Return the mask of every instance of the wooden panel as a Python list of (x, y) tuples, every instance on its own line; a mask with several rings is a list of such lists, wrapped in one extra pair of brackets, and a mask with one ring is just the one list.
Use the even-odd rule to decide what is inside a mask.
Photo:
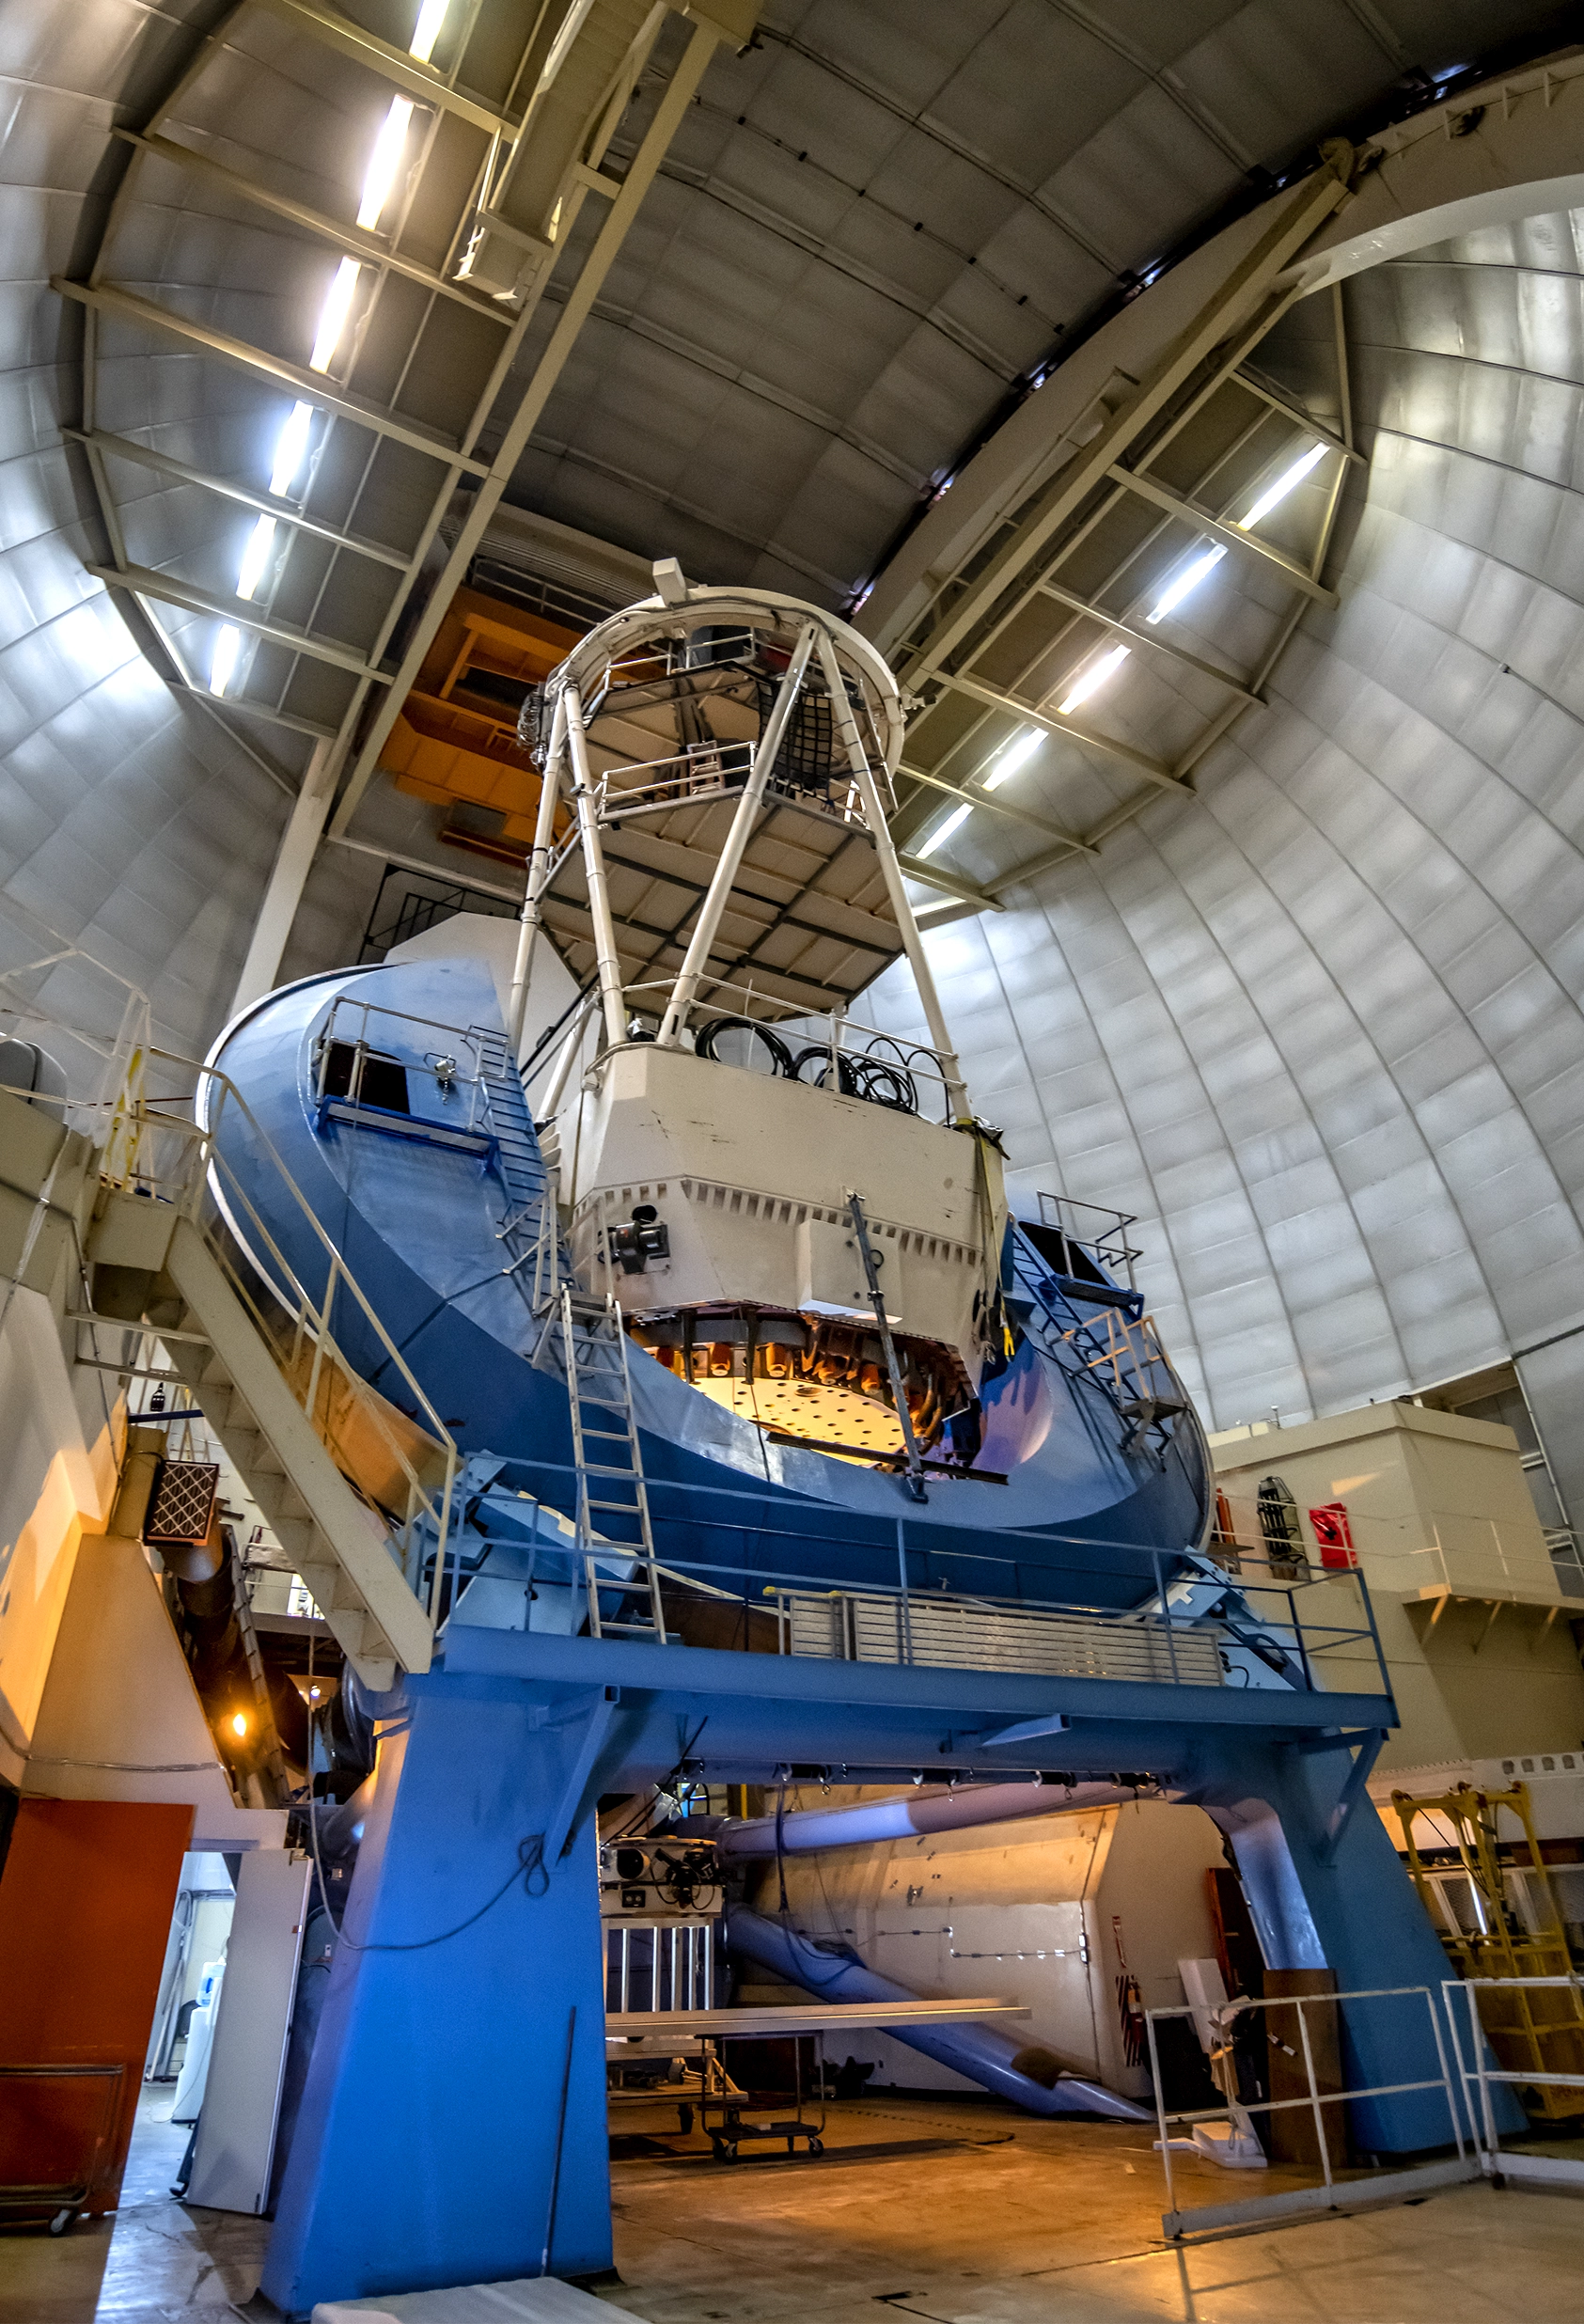
[(1236, 1872), (1223, 1865), (1206, 1868), (1207, 1897), (1218, 1961), (1229, 1998), (1244, 1993), (1258, 1999), (1265, 1989), (1263, 1962), (1251, 1915)]
[[(23, 1798), (0, 1883), (0, 2064), (10, 2065), (118, 2065), (123, 2068), (118, 2106), (85, 2207), (97, 2213), (116, 2208), (130, 2142), (172, 1912), (195, 1815), (191, 1805)], [(11, 2151), (36, 2130), (40, 2170), (64, 2169), (71, 2143), (88, 2134), (101, 2084), (30, 2081), (0, 2078), (0, 2103), (8, 2132), (0, 2141), (8, 2170), (15, 2166)]]
[[(1263, 2012), (1267, 2035), (1267, 2090), (1272, 2102), (1309, 2096), (1309, 2084), (1297, 2009), (1272, 2007)], [(1344, 2088), (1340, 2059), (1338, 2011), (1335, 2004), (1308, 2006), (1303, 2015), (1313, 2060), (1316, 2088), (1322, 2096)], [(1320, 2166), (1321, 2155), (1312, 2108), (1308, 2106), (1268, 2115), (1271, 2159)], [(1265, 1997), (1331, 1995), (1337, 1990), (1335, 1971), (1326, 1970), (1267, 1970), (1264, 1974)], [(1322, 2109), (1330, 2164), (1334, 2171), (1349, 2161), (1345, 2108), (1332, 2103)]]

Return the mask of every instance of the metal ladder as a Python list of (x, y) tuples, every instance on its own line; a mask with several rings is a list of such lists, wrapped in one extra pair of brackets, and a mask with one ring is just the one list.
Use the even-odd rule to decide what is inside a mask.
[[(626, 1337), (620, 1308), (612, 1294), (600, 1306), (563, 1284), (557, 1312), (562, 1335), (577, 1484), (575, 1518), (577, 1547), (584, 1563), (590, 1635), (639, 1637), (664, 1644), (667, 1635), (639, 1438), (633, 1407)], [(632, 1588), (602, 1578), (597, 1570), (596, 1535), (604, 1543), (630, 1552), (640, 1562), (650, 1607), (648, 1618), (612, 1621), (601, 1616), (600, 1588)]]

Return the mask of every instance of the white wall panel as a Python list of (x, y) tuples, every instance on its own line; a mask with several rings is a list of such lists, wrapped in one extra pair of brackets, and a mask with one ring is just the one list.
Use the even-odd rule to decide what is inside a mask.
[[(1308, 615), (1268, 693), (1200, 769), (1197, 803), (1154, 803), (1093, 862), (1073, 861), (1011, 896), (1006, 914), (929, 938), (953, 1023), (971, 1000), (965, 1049), (975, 1105), (1008, 1126), (1014, 1187), (1062, 1191), (1139, 1212), (1145, 1287), (1217, 1423), (1332, 1410), (1431, 1383), (1547, 1342), (1524, 1366), (1555, 1461), (1584, 1496), (1584, 291), (1580, 221), (1535, 221), (1349, 287), (1357, 407), (1373, 460), (1336, 612)], [(871, 999), (898, 1026), (917, 1018), (905, 971), (893, 969)], [(1020, 1051), (1040, 1106), (1008, 1105)]]

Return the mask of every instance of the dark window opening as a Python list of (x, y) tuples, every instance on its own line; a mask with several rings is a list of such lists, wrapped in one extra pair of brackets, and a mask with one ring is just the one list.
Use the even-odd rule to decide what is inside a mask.
[[(355, 1103), (403, 1114), (410, 1113), (406, 1069), (388, 1055), (366, 1050)], [(323, 1089), (325, 1096), (347, 1098), (353, 1095), (352, 1081), (357, 1052), (353, 1043), (331, 1042)]]
[(1021, 1219), (1017, 1222), (1020, 1231), (1055, 1272), (1070, 1280), (1106, 1284), (1110, 1280), (1084, 1247), (1053, 1227)]

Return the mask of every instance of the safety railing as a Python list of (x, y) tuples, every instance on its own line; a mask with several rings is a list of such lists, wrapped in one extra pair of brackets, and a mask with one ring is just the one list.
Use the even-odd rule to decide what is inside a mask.
[[(611, 768), (600, 777), (593, 793), (597, 823), (604, 828), (682, 807), (699, 807), (739, 795), (753, 772), (760, 746), (754, 742), (712, 742), (689, 745), (669, 756), (632, 765)], [(811, 789), (772, 773), (764, 784), (765, 798), (827, 823), (865, 825), (863, 806), (855, 784), (836, 774), (826, 789)], [(582, 841), (575, 826), (550, 857), (546, 885)], [(620, 778), (647, 775), (651, 780), (628, 784)]]
[[(1584, 1976), (1574, 1974), (1498, 1978), (1475, 1976), (1445, 1980), (1443, 1993), (1458, 2070), (1486, 2176), (1584, 2188), (1584, 2159), (1552, 2152), (1529, 2152), (1505, 2140), (1496, 2119), (1495, 2090), (1576, 2092), (1576, 2107), (1547, 2098), (1544, 2110), (1550, 2118), (1584, 2117)], [(1534, 2062), (1518, 2066), (1498, 2065), (1491, 2046), (1515, 2032), (1535, 2052)], [(1575, 2071), (1539, 2062), (1546, 2046), (1560, 2048)], [(1498, 2021), (1508, 2002), (1522, 2025)], [(1533, 2128), (1515, 2135), (1533, 2137)]]
[(1137, 1223), (1137, 1216), (1059, 1195), (1036, 1192), (1040, 1224), (1059, 1238), (1066, 1262), (1064, 1272), (1073, 1277), (1081, 1270), (1070, 1262), (1073, 1248), (1096, 1261), (1106, 1273), (1135, 1290), (1135, 1262), (1142, 1253), (1127, 1240), (1127, 1231)]
[[(483, 1062), (476, 1032), (393, 1009), (345, 992), (335, 997), (317, 1039), (314, 1053), (316, 1102), (322, 1107), (338, 1098), (353, 1107), (365, 1103), (364, 1085), (369, 1062), (393, 1061), (410, 1071), (425, 1067), (433, 1074), (438, 1093), (445, 1100), (459, 1088), (465, 1092), (465, 1118), (445, 1124), (451, 1129), (476, 1133), (481, 1129), (480, 1109), (483, 1104)], [(447, 1046), (423, 1048), (408, 1034), (402, 1035), (410, 1054), (404, 1058), (375, 1048), (369, 1038), (370, 1022), (376, 1019), (444, 1037)], [(352, 1051), (346, 1090), (332, 1090), (330, 1082), (336, 1048)]]
[(1218, 1687), (1227, 1679), (1215, 1635), (1150, 1614), (1111, 1615), (1078, 1611), (1035, 1610), (1024, 1605), (936, 1593), (921, 1600), (915, 1594), (777, 1589), (774, 1596), (782, 1654), (917, 1666), (967, 1668), (1032, 1674)]
[[(1161, 2226), (1168, 2239), (1339, 2207), (1350, 2200), (1414, 2200), (1435, 2187), (1477, 2177), (1481, 2164), (1468, 2138), (1435, 1999), (1429, 1986), (1408, 1986), (1256, 1999), (1241, 1996), (1219, 2007), (1177, 2006), (1146, 2009), (1143, 2014), (1155, 2101), (1166, 2196)], [(1336, 2023), (1364, 2004), (1391, 2003), (1425, 2009), (1436, 2071), (1383, 2082), (1346, 2087), (1339, 2065), (1335, 2087), (1321, 2087), (1311, 2014), (1333, 2013)], [(1312, 2128), (1321, 2182), (1230, 2203), (1184, 2206), (1179, 2199), (1172, 2161), (1173, 2152), (1259, 2166), (1266, 2159), (1253, 2120), (1307, 2115)], [(1392, 2172), (1363, 2170), (1348, 2176), (1346, 2126), (1338, 2110), (1386, 2100), (1420, 2097), (1437, 2092), (1446, 2110), (1447, 2140), (1415, 2134), (1412, 2145), (1419, 2151), (1451, 2143), (1454, 2157)], [(1234, 2021), (1245, 2013), (1295, 2012), (1304, 2088), (1292, 2097), (1244, 2097), (1237, 2089)], [(1220, 2105), (1202, 2108), (1171, 2108), (1166, 2103), (1157, 2025), (1181, 2020), (1204, 2021), (1200, 2036), (1208, 2051), (1212, 2078), (1226, 2094)], [(1409, 2054), (1412, 2028), (1393, 2035), (1399, 2054)], [(1220, 2136), (1200, 2139), (1192, 2134), (1198, 2126), (1213, 2126)], [(1171, 2124), (1186, 2127), (1189, 2137), (1172, 2139)]]
[[(900, 1516), (844, 1527), (834, 1511), (823, 1511), (817, 1537), (767, 1515), (764, 1491), (648, 1476), (647, 1484), (668, 1636), (729, 1647), (923, 1667), (1018, 1670), (1169, 1685), (1285, 1688), (1301, 1694), (1360, 1694), (1378, 1700), (1382, 1724), (1396, 1720), (1388, 1672), (1362, 1575), (1317, 1575), (1298, 1580), (1241, 1575), (1226, 1612), (1211, 1612), (1200, 1601), (1218, 1577), (1207, 1559), (1153, 1545), (1050, 1530), (1020, 1533), (1021, 1556), (991, 1550), (965, 1510), (957, 1524)], [(612, 1595), (648, 1585), (621, 1562), (631, 1552), (612, 1543), (585, 1581), (562, 1547), (549, 1541), (530, 1551), (528, 1580), (554, 1580)], [(511, 1487), (558, 1518), (574, 1506), (575, 1468), (536, 1458), (511, 1463)], [(486, 1562), (492, 1540), (484, 1528), (453, 1531), (447, 1605)], [(950, 1479), (935, 1490), (957, 1499), (973, 1492), (972, 1480)]]
[[(132, 1111), (142, 1095), (151, 1040), (151, 1004), (141, 989), (44, 922), (35, 923), (45, 932), (43, 951), (0, 973), (0, 1027), (26, 1042), (47, 1033), (54, 1052), (69, 1044), (72, 1055), (55, 1058), (68, 1076), (68, 1093), (57, 1103), (65, 1124), (102, 1146), (102, 1174), (112, 1186), (122, 1183)], [(107, 988), (105, 1015), (117, 1017), (115, 1031), (95, 1031), (69, 1020), (26, 989), (26, 981), (64, 969), (83, 972)], [(69, 1087), (76, 1064), (92, 1089), (73, 1094)], [(40, 1093), (18, 1088), (13, 1093), (33, 1098)], [(19, 908), (8, 902), (8, 914)]]
[(594, 807), (599, 821), (603, 825), (667, 810), (678, 806), (702, 804), (741, 789), (752, 770), (756, 746), (750, 741), (711, 741), (685, 745), (681, 750), (645, 762), (604, 769), (594, 787)]
[[(88, 951), (50, 931), (55, 948), (0, 976), (0, 1016), (32, 1038), (46, 1030), (87, 1062), (80, 1076), (94, 1086), (69, 1093), (64, 1103), (67, 1120), (101, 1147), (101, 1177), (105, 1186), (171, 1203), (194, 1223), (301, 1408), (337, 1463), (383, 1514), (396, 1537), (396, 1559), (411, 1589), (416, 1578), (416, 1525), (423, 1513), (445, 1544), (460, 1455), (454, 1440), (365, 1293), (235, 1086), (218, 1070), (151, 1044), (149, 997)], [(217, 1143), (227, 1111), (245, 1122), (251, 1152), (323, 1261), (324, 1278), (317, 1289), (300, 1279)], [(114, 1033), (81, 1027), (25, 991), (19, 981), (69, 963), (105, 981), (113, 993)], [(334, 1326), (337, 1306), (354, 1308), (418, 1418), (414, 1422), (369, 1388), (339, 1346)], [(195, 1094), (149, 1094), (154, 1078), (190, 1084)], [(438, 1604), (439, 1569), (427, 1610), (432, 1623)], [(237, 1257), (259, 1268), (269, 1291)]]
[(1186, 1405), (1152, 1315), (1131, 1316), (1114, 1307), (1105, 1305), (1060, 1333), (1060, 1339), (1074, 1353), (1079, 1371), (1097, 1382), (1116, 1407), (1132, 1418), (1135, 1436), (1141, 1436), (1157, 1418), (1177, 1417)]
[[(896, 1110), (951, 1121), (954, 1082), (948, 1075), (944, 1055), (925, 1043), (862, 1023), (844, 1009), (792, 1013), (773, 991), (711, 975), (692, 1007), (694, 1049), (718, 1062), (738, 1063), (767, 1075), (868, 1099)], [(675, 981), (667, 977), (624, 986), (624, 997), (630, 1007), (659, 1020)], [(737, 1029), (744, 1058), (720, 1057), (717, 1047), (729, 1029)]]
[[(175, 1100), (146, 1102), (134, 1109), (126, 1184), (176, 1207), (196, 1227), (298, 1405), (338, 1466), (388, 1521), (396, 1537), (396, 1559), (410, 1587), (417, 1592), (416, 1520), (427, 1515), (443, 1546), (450, 1524), (452, 1489), (461, 1457), (454, 1439), (340, 1251), (280, 1159), (252, 1110), (227, 1076), (160, 1049), (151, 1054), (197, 1076), (191, 1120), (159, 1110)], [(310, 1283), (286, 1252), (222, 1146), (227, 1117), (244, 1124), (251, 1162), (267, 1175), (322, 1268), (322, 1277)], [(380, 1349), (384, 1365), (418, 1419), (411, 1421), (368, 1385), (339, 1342), (335, 1318), (350, 1310)], [(432, 1622), (439, 1603), (437, 1585), (427, 1605)]]
[(664, 1922), (608, 1922), (604, 1924), (606, 2009), (619, 2014), (707, 2011), (714, 2006), (714, 1940), (717, 1924), (710, 1920)]

